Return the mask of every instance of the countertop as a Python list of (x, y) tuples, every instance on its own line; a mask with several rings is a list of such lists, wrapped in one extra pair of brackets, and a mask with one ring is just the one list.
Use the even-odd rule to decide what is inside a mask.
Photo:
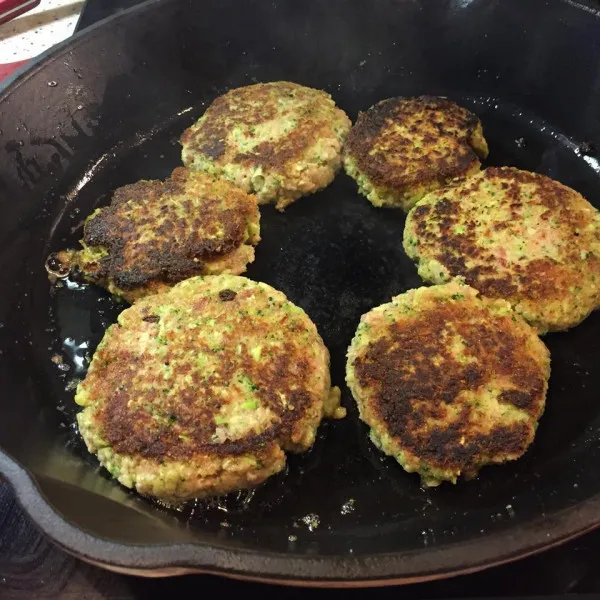
[(0, 63), (8, 63), (20, 61), (32, 58), (57, 43), (71, 36), (74, 31), (84, 4), (84, 0), (42, 0), (39, 6), (0, 26)]

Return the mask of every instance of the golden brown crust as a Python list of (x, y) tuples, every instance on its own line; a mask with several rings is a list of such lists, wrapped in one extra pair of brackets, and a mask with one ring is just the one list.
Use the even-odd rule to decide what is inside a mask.
[(183, 149), (182, 156), (184, 164), (225, 177), (246, 190), (255, 192), (261, 202), (276, 201), (278, 208), (282, 209), (297, 198), (322, 188), (331, 181), (340, 164), (341, 147), (351, 122), (325, 92), (285, 81), (252, 85), (234, 89), (215, 99), (200, 120), (184, 132), (181, 138)]
[(405, 238), (406, 251), (422, 264), (434, 260), (453, 277), (458, 276), (486, 296), (506, 299), (541, 331), (566, 328), (577, 323), (600, 304), (600, 221), (597, 211), (575, 191), (542, 175), (507, 167), (487, 169), (479, 174), (434, 193), (416, 206), (408, 217)]
[[(230, 272), (242, 272), (253, 253), (241, 253), (239, 262), (235, 253), (245, 244), (257, 244), (258, 233), (249, 233), (249, 224), (254, 223), (257, 231), (259, 216), (256, 199), (226, 182), (217, 181), (210, 176), (179, 167), (174, 170), (170, 178), (165, 181), (143, 181), (121, 187), (114, 192), (111, 205), (97, 212), (85, 223), (83, 243), (90, 249), (102, 249), (103, 256), (94, 261), (87, 261), (88, 252), (84, 251), (71, 257), (88, 278), (104, 285), (109, 284), (131, 299), (152, 292), (159, 291), (189, 277), (214, 272), (211, 265), (223, 262)], [(225, 260), (231, 255), (232, 261)]]
[[(196, 129), (187, 129), (182, 136), (181, 143), (199, 154), (205, 154), (216, 161), (225, 164), (232, 163), (273, 168), (284, 173), (289, 163), (295, 163), (303, 158), (306, 151), (319, 137), (331, 135), (331, 123), (320, 115), (311, 105), (328, 98), (325, 93), (288, 82), (279, 82), (275, 84), (259, 84), (235, 89), (216, 99), (206, 112), (206, 120)], [(277, 109), (278, 98), (287, 96), (294, 99), (293, 111), (297, 104), (305, 104), (304, 114), (295, 127), (286, 135), (275, 142), (267, 141), (261, 143), (248, 152), (243, 152), (235, 145), (225, 143), (232, 128), (238, 122), (249, 128), (265, 123), (282, 115)]]
[[(246, 348), (242, 358), (235, 366), (244, 368), (258, 389), (257, 394), (261, 403), (275, 414), (277, 421), (265, 431), (222, 443), (214, 443), (212, 439), (217, 429), (214, 418), (222, 405), (220, 399), (211, 397), (210, 390), (217, 378), (226, 380), (232, 376), (232, 362), (224, 362), (223, 368), (205, 381), (199, 373), (191, 373), (193, 387), (176, 398), (170, 398), (161, 403), (161, 410), (169, 412), (166, 423), (160, 424), (139, 403), (154, 402), (158, 380), (145, 381), (153, 388), (147, 393), (140, 394), (136, 389), (130, 389), (127, 384), (132, 365), (136, 365), (140, 358), (133, 356), (126, 348), (110, 354), (113, 364), (111, 370), (104, 373), (105, 378), (96, 380), (94, 393), (101, 397), (122, 386), (124, 390), (112, 393), (111, 402), (97, 412), (97, 417), (103, 436), (116, 452), (130, 455), (134, 454), (147, 458), (186, 459), (203, 452), (224, 455), (238, 455), (255, 450), (279, 436), (290, 436), (297, 419), (302, 418), (312, 399), (306, 392), (295, 389), (310, 372), (306, 360), (296, 362), (293, 376), (289, 356), (293, 347), (287, 345), (282, 348), (282, 355), (261, 368), (255, 368)], [(294, 413), (283, 409), (278, 392), (286, 395), (295, 408)], [(185, 377), (189, 372), (184, 366), (176, 371), (177, 376)], [(191, 441), (182, 446), (180, 438), (183, 434)], [(132, 400), (139, 406), (132, 408)], [(168, 352), (165, 365), (169, 363)]]
[[(357, 351), (352, 366), (361, 389), (362, 415), (367, 415), (367, 421), (381, 435), (382, 430), (393, 438), (398, 447), (415, 456), (429, 467), (452, 473), (475, 472), (486, 462), (497, 462), (498, 457), (515, 458), (524, 452), (533, 439), (536, 422), (543, 412), (549, 372), (549, 355), (531, 328), (509, 311), (497, 312), (480, 300), (465, 294), (452, 283), (447, 296), (443, 291), (444, 285), (429, 289), (409, 310), (398, 309), (386, 315), (383, 324), (374, 317), (365, 321), (372, 324), (374, 339)], [(494, 412), (503, 406), (511, 406), (527, 414), (529, 418), (494, 420)], [(481, 416), (478, 401), (500, 406), (490, 410), (489, 419)]]
[(365, 112), (360, 114), (346, 141), (344, 154), (353, 159), (359, 172), (369, 179), (373, 187), (389, 189), (398, 192), (406, 192), (424, 185), (437, 185), (470, 172), (479, 165), (479, 156), (485, 157), (486, 152), (474, 145), (474, 135), (480, 125), (478, 118), (467, 110), (445, 98), (421, 96), (416, 98), (391, 98), (378, 103)]
[[(185, 460), (204, 454), (219, 456), (240, 456), (250, 451), (256, 454), (273, 451), (274, 442), (289, 450), (304, 449), (304, 429), (317, 426), (323, 414), (323, 403), (329, 388), (328, 356), (312, 322), (302, 313), (294, 313), (285, 308), (285, 296), (266, 286), (213, 289), (208, 295), (201, 284), (190, 280), (186, 294), (159, 294), (139, 301), (126, 312), (126, 321), (113, 327), (94, 357), (94, 366), (81, 389), (98, 403), (94, 419), (101, 436), (115, 453), (147, 459)], [(239, 403), (256, 403), (256, 408), (269, 416), (258, 430), (250, 431), (239, 437), (221, 439), (218, 435), (218, 416), (236, 397)], [(206, 333), (206, 328), (223, 333), (218, 346)], [(203, 355), (216, 358), (207, 368), (197, 362)], [(274, 331), (285, 332), (286, 342), (271, 341)], [(261, 361), (256, 360), (254, 344), (263, 343)], [(257, 411), (237, 407), (238, 410), (251, 420)], [(250, 394), (251, 400), (244, 400), (244, 394)]]

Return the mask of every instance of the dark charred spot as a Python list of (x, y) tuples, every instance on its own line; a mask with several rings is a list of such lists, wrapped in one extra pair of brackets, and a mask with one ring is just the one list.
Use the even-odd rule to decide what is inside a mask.
[(539, 390), (533, 389), (532, 391), (510, 390), (503, 391), (499, 396), (499, 400), (501, 403), (510, 404), (528, 412), (535, 411), (536, 409), (537, 400), (536, 396), (539, 394)]
[(158, 315), (146, 315), (148, 316), (143, 316), (142, 319), (143, 321), (152, 323), (156, 323), (160, 322), (160, 316)]
[(497, 298), (509, 298), (515, 295), (518, 291), (518, 287), (513, 278), (509, 275), (492, 275), (498, 271), (492, 266), (485, 265), (474, 268), (466, 272), (465, 280), (467, 284), (472, 286), (479, 290), (485, 296)]
[(439, 261), (448, 269), (452, 276), (464, 276), (468, 271), (465, 259), (463, 256), (458, 256), (446, 251), (438, 257)]
[(415, 208), (413, 212), (414, 218), (419, 220), (424, 218), (430, 212), (431, 208), (429, 205), (420, 205)]
[(206, 155), (213, 159), (217, 159), (224, 154), (225, 150), (225, 144), (224, 140), (220, 139), (211, 139), (202, 144), (198, 149), (201, 153)]
[(224, 289), (219, 292), (219, 296), (220, 300), (224, 301), (231, 301), (235, 299), (237, 295), (238, 294), (234, 291), (229, 289)]

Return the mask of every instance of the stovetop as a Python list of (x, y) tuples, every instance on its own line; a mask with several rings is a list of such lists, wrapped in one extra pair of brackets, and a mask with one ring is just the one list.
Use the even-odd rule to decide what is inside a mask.
[[(561, 595), (567, 593), (590, 594), (600, 594), (600, 530), (538, 556), (527, 558), (517, 563), (495, 568), (484, 572), (440, 582), (409, 586), (401, 589), (391, 588), (369, 591), (377, 599), (390, 598), (399, 594), (404, 598), (443, 598), (478, 597), (482, 598), (550, 595)], [(199, 579), (205, 580), (211, 589), (217, 583), (217, 589), (222, 593), (248, 591), (257, 585), (223, 580), (218, 580), (218, 584), (213, 578), (198, 576), (198, 577), (156, 581), (138, 580), (128, 586), (130, 590), (138, 589), (142, 595), (133, 597), (144, 597), (153, 589), (152, 595), (183, 594), (192, 591), (192, 581)], [(104, 18), (138, 4), (142, 0), (86, 0), (76, 30), (80, 30)], [(328, 597), (337, 595), (346, 599), (359, 591), (346, 590), (334, 591), (311, 591), (290, 590), (283, 592), (288, 596), (310, 593), (312, 597), (327, 593)], [(259, 593), (268, 596), (282, 593), (280, 588), (266, 587)], [(106, 574), (111, 577), (123, 577), (115, 574)]]

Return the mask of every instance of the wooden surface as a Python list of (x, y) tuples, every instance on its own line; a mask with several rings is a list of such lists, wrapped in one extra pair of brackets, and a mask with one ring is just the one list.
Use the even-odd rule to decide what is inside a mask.
[[(198, 575), (156, 580), (115, 574), (86, 564), (54, 547), (51, 542), (39, 533), (19, 507), (9, 487), (0, 481), (0, 600), (62, 599), (67, 600), (134, 600), (155, 598), (200, 597), (215, 593), (220, 596), (231, 593), (255, 596), (257, 592), (263, 600), (285, 596), (285, 600), (306, 599), (307, 594), (314, 600), (322, 598), (352, 600), (364, 597), (365, 590), (318, 590), (284, 589), (274, 586), (229, 581), (222, 578)], [(451, 580), (400, 588), (390, 588), (368, 591), (372, 600), (439, 598), (521, 596), (548, 594), (578, 593), (585, 597), (599, 597), (600, 587), (600, 531), (562, 548), (553, 550), (541, 556), (529, 558), (517, 564)]]

